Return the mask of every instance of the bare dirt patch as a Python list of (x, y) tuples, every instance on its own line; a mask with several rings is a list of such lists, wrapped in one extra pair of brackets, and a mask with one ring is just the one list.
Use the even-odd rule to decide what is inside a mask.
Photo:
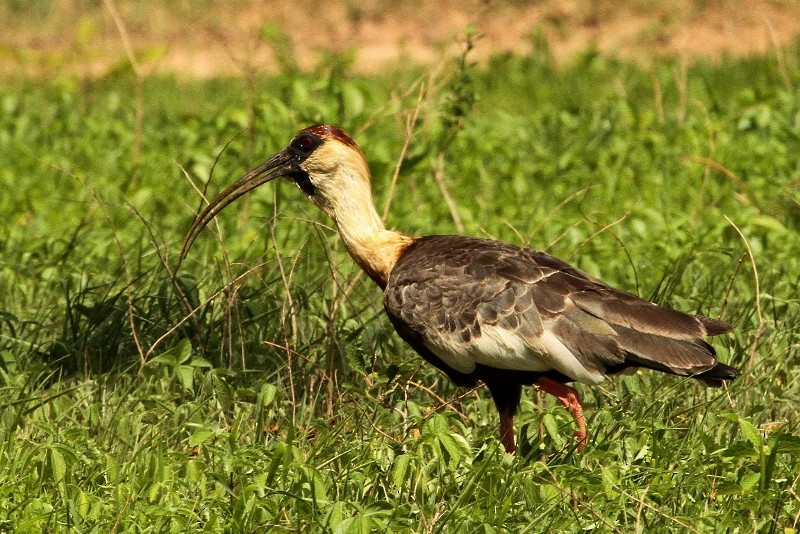
[(476, 60), (503, 52), (529, 53), (536, 42), (546, 41), (553, 56), (561, 62), (588, 48), (646, 63), (665, 55), (718, 59), (724, 55), (777, 54), (800, 36), (800, 0), (695, 1), (691, 0), (630, 0), (623, 2), (601, 0), (481, 1), (477, 0), (425, 2), (372, 0), (321, 3), (316, 1), (195, 0), (151, 2), (128, 0), (104, 0), (100, 2), (61, 0), (50, 4), (33, 2), (22, 8), (14, 1), (0, 8), (0, 16), (7, 21), (0, 43), (0, 74), (5, 76), (100, 75), (129, 64), (129, 52), (134, 52), (137, 66), (145, 72), (172, 72), (184, 78), (240, 74), (245, 71), (274, 72), (290, 63), (302, 69), (312, 69), (325, 62), (328, 52), (352, 54), (352, 67), (361, 72), (372, 72), (403, 63), (432, 64), (457, 51), (468, 27), (477, 32)]

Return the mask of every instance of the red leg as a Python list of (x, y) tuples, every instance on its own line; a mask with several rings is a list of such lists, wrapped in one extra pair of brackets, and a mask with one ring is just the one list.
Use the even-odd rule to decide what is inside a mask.
[(500, 439), (505, 448), (506, 452), (510, 453), (514, 453), (516, 449), (513, 422), (513, 415), (507, 412), (500, 412)]
[(556, 397), (572, 415), (578, 427), (575, 435), (578, 441), (577, 448), (578, 452), (582, 452), (585, 446), (586, 442), (587, 431), (579, 394), (575, 389), (547, 377), (542, 377), (535, 384), (544, 391)]
[(518, 384), (502, 382), (494, 382), (490, 380), (485, 382), (492, 396), (499, 414), (500, 424), (500, 439), (505, 449), (508, 453), (512, 453), (516, 450), (513, 423), (513, 417), (518, 408), (522, 391), (522, 386)]

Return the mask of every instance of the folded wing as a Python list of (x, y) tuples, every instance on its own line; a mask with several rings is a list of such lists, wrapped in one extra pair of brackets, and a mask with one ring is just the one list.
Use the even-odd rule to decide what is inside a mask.
[(415, 334), (425, 347), (449, 367), (464, 375), (473, 372), (478, 365), (498, 369), (561, 374), (565, 379), (597, 384), (607, 374), (620, 372), (630, 367), (645, 367), (679, 375), (698, 377), (711, 385), (736, 376), (735, 368), (717, 363), (713, 348), (702, 338), (729, 331), (731, 326), (721, 321), (686, 314), (656, 305), (608, 285), (547, 254), (495, 241), (457, 236), (429, 236), (418, 239), (399, 260), (391, 274), (385, 293), (385, 307), (395, 325)]

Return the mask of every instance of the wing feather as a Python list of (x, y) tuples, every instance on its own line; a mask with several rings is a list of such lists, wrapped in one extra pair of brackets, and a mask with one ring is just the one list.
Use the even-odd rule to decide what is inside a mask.
[(595, 384), (607, 373), (618, 372), (630, 366), (643, 366), (690, 377), (711, 370), (716, 364), (713, 349), (701, 338), (730, 330), (730, 326), (721, 321), (693, 316), (659, 306), (612, 287), (547, 254), (496, 241), (458, 236), (428, 236), (415, 241), (400, 258), (390, 276), (385, 292), (385, 307), (393, 322), (416, 334), (426, 348), (454, 370), (468, 375), (479, 365), (500, 369), (540, 372), (556, 371), (571, 379)]

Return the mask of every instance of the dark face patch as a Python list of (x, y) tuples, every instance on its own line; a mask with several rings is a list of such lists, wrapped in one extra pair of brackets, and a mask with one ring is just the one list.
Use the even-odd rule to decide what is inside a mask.
[(316, 192), (316, 188), (307, 172), (300, 169), (300, 164), (304, 161), (320, 146), (328, 140), (335, 140), (360, 152), (359, 148), (353, 139), (339, 127), (325, 124), (317, 124), (301, 130), (294, 138), (286, 149), (292, 156), (294, 160), (294, 170), (286, 175), (308, 196), (313, 196)]
[(295, 162), (299, 164), (306, 159), (323, 143), (323, 139), (319, 136), (310, 132), (302, 131), (296, 135), (287, 148), (288, 151), (294, 156)]
[(291, 142), (286, 150), (292, 157), (294, 161), (293, 170), (285, 175), (290, 179), (308, 196), (312, 196), (316, 193), (316, 189), (308, 173), (301, 168), (300, 164), (304, 161), (320, 146), (324, 143), (323, 138), (307, 129), (298, 133)]
[(298, 170), (289, 174), (288, 177), (309, 197), (313, 196), (316, 192), (316, 188), (310, 178), (307, 172), (302, 170)]

